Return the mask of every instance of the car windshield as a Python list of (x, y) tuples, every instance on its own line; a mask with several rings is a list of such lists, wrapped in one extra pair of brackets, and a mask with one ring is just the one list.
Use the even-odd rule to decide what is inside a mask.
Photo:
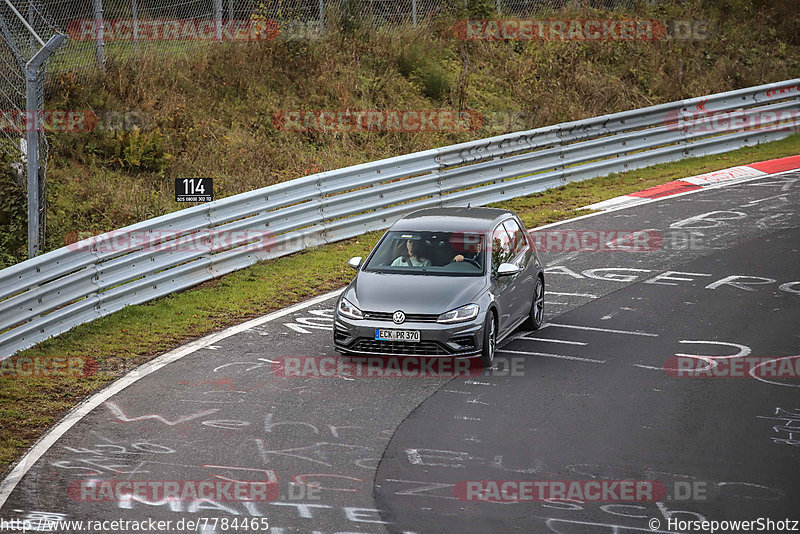
[(452, 232), (413, 232), (391, 231), (382, 240), (364, 267), (364, 271), (387, 273), (440, 275), (445, 276), (481, 276), (484, 272), (485, 260), (484, 237), (478, 233)]

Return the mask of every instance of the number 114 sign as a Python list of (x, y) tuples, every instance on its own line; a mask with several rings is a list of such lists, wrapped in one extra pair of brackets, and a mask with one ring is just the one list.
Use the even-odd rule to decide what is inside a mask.
[(207, 202), (213, 200), (213, 178), (177, 178), (175, 181), (175, 202)]

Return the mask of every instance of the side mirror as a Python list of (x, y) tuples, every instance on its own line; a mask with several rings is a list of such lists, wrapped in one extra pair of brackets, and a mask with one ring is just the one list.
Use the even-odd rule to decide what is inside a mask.
[(517, 265), (509, 263), (501, 263), (498, 268), (497, 273), (498, 276), (508, 276), (517, 274), (522, 271), (521, 267)]
[(363, 258), (361, 257), (353, 257), (348, 261), (348, 265), (352, 268), (356, 270), (360, 270), (359, 269), (363, 260)]

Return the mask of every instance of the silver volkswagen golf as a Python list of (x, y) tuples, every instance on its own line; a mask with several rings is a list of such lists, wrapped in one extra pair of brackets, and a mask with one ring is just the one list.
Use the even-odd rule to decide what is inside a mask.
[(512, 211), (500, 209), (460, 207), (424, 209), (407, 215), (390, 227), (366, 259), (354, 257), (347, 263), (359, 272), (336, 302), (334, 327), (334, 345), (337, 352), (347, 355), (404, 355), (454, 357), (478, 357), (484, 366), (492, 366), (497, 343), (522, 324), (534, 330), (542, 326), (544, 309), (544, 274), (533, 241), (517, 216)]

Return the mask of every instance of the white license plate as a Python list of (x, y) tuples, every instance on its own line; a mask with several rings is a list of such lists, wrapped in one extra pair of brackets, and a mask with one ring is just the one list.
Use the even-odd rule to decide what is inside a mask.
[(409, 330), (375, 329), (375, 339), (385, 341), (395, 341), (416, 342), (420, 342), (420, 331), (416, 330)]

